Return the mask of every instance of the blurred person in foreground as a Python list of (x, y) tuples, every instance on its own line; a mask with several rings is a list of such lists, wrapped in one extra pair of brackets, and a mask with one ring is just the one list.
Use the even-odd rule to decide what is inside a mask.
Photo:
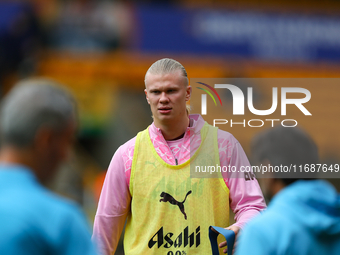
[[(247, 221), (266, 207), (263, 196), (256, 179), (241, 177), (227, 178), (190, 178), (190, 164), (195, 160), (221, 166), (248, 166), (249, 162), (240, 144), (230, 133), (220, 130), (207, 124), (200, 115), (189, 115), (186, 104), (192, 94), (186, 71), (180, 63), (172, 59), (165, 58), (157, 61), (149, 68), (145, 76), (145, 91), (146, 99), (151, 108), (154, 122), (145, 130), (119, 148), (114, 155), (107, 172), (100, 198), (95, 220), (93, 238), (97, 242), (101, 254), (114, 254), (126, 220), (127, 222), (124, 238), (124, 249), (126, 254), (212, 254), (208, 233), (209, 225), (225, 227), (237, 233)], [(229, 227), (229, 205), (235, 213), (236, 223)], [(222, 242), (219, 246), (223, 247), (227, 244)]]
[[(298, 174), (279, 174), (275, 173), (262, 179), (264, 195), (273, 198), (267, 210), (249, 222), (240, 235), (236, 255), (251, 254), (258, 255), (275, 254), (297, 254), (302, 255), (323, 254), (331, 255), (340, 253), (340, 196), (331, 184), (323, 180), (314, 179), (313, 173), (309, 176), (305, 172), (301, 177), (306, 179), (297, 179)], [(318, 163), (318, 155), (317, 146), (305, 132), (298, 128), (277, 127), (268, 131), (264, 131), (255, 137), (252, 144), (252, 152), (255, 160), (259, 163), (275, 166), (295, 164), (297, 165), (314, 164)]]
[(0, 115), (0, 130), (2, 146), (0, 153), (0, 254), (12, 255), (41, 254), (70, 255), (90, 255), (95, 254), (91, 240), (89, 229), (84, 216), (80, 210), (75, 204), (52, 193), (42, 186), (53, 178), (60, 163), (66, 159), (75, 136), (77, 121), (74, 97), (54, 82), (43, 79), (32, 79), (19, 82), (3, 100)]

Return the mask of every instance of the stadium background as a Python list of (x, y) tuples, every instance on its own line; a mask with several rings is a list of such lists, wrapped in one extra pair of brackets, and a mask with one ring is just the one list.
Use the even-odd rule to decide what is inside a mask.
[[(119, 146), (151, 123), (151, 114), (143, 93), (145, 72), (151, 64), (159, 58), (170, 57), (180, 61), (187, 69), (189, 78), (338, 78), (340, 69), (340, 0), (256, 1), (245, 0), (231, 1), (214, 0), (142, 1), (47, 0), (10, 0), (0, 2), (0, 74), (1, 96), (5, 94), (18, 79), (34, 76), (50, 77), (66, 85), (72, 90), (79, 102), (80, 124), (79, 133), (75, 151), (70, 161), (65, 164), (56, 181), (50, 187), (59, 193), (76, 201), (82, 205), (92, 224), (103, 179), (112, 155)], [(319, 148), (322, 163), (339, 163), (340, 155), (339, 121), (340, 107), (338, 100), (340, 93), (340, 86), (333, 86), (331, 90), (327, 86), (314, 88), (308, 107), (312, 113), (321, 113), (318, 120), (306, 118), (301, 125), (313, 137)], [(254, 134), (261, 130), (252, 128), (234, 128), (230, 131), (239, 140), (249, 157), (249, 143)], [(271, 97), (264, 97), (257, 100), (267, 106), (271, 104)], [(333, 183), (339, 188), (339, 179), (331, 179)], [(316, 93), (322, 100), (312, 101)], [(121, 245), (116, 254), (123, 254)]]

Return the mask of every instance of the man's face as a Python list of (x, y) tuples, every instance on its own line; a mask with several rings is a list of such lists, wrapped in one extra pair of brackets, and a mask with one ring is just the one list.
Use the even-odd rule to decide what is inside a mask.
[(181, 73), (179, 70), (168, 74), (147, 74), (146, 79), (146, 87), (145, 92), (147, 101), (150, 105), (156, 126), (159, 124), (165, 124), (170, 121), (181, 121), (186, 115), (186, 102), (190, 99), (191, 91), (191, 87), (186, 85), (186, 79)]

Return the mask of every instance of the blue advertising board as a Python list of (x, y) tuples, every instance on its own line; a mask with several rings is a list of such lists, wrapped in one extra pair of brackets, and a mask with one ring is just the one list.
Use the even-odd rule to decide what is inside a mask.
[(314, 62), (319, 60), (340, 62), (340, 17), (334, 17), (324, 16), (258, 12), (205, 9), (194, 9), (166, 6), (138, 5), (136, 9), (136, 22), (139, 35), (136, 45), (137, 49), (146, 52), (164, 52), (198, 54), (223, 55), (265, 60)]

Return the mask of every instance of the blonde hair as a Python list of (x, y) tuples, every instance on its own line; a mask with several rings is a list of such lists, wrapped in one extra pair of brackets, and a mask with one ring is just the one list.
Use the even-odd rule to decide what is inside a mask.
[(191, 110), (191, 106), (188, 104), (186, 104), (186, 109), (188, 116), (190, 114)]
[(180, 70), (182, 74), (186, 81), (186, 86), (188, 86), (189, 82), (188, 80), (187, 73), (183, 65), (177, 61), (173, 59), (168, 58), (165, 58), (161, 59), (152, 64), (146, 73), (145, 78), (145, 85), (146, 83), (146, 78), (147, 74), (165, 74), (172, 73), (176, 71)]

